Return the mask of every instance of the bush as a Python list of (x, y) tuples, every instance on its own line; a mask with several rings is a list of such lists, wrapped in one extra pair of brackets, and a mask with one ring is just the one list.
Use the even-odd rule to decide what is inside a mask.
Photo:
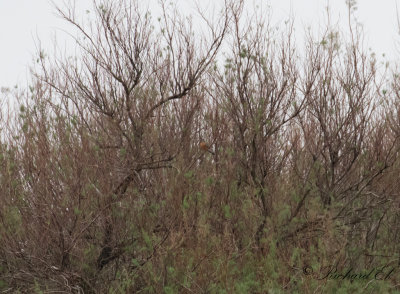
[[(258, 11), (252, 19), (243, 18), (244, 1), (227, 1), (219, 16), (210, 20), (202, 13), (202, 35), (196, 35), (195, 25), (171, 6), (161, 6), (163, 13), (156, 26), (148, 11), (143, 11), (137, 1), (119, 0), (94, 7), (95, 17), (90, 23), (80, 23), (72, 7), (58, 8), (60, 15), (77, 29), (78, 54), (72, 58), (61, 55), (47, 56), (40, 50), (30, 89), (14, 93), (18, 106), (8, 105), (9, 115), (1, 118), (0, 167), (0, 289), (5, 292), (44, 293), (57, 290), (72, 293), (312, 293), (320, 291), (328, 293), (370, 292), (397, 293), (397, 275), (399, 227), (398, 177), (399, 173), (399, 79), (379, 69), (376, 59), (362, 51), (361, 33), (353, 32), (349, 41), (330, 28), (317, 39), (309, 37), (301, 57), (293, 40), (293, 25), (289, 22), (279, 36)], [(370, 270), (394, 271), (385, 279), (345, 277), (343, 272), (351, 269), (355, 275)], [(324, 272), (335, 265), (337, 275), (323, 276)], [(222, 65), (222, 48), (229, 48)]]

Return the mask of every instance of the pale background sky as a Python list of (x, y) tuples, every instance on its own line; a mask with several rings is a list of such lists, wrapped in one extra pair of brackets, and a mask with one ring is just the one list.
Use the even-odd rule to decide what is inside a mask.
[[(43, 48), (50, 53), (53, 47), (52, 43), (55, 35), (59, 46), (74, 46), (64, 31), (71, 28), (57, 17), (50, 0), (0, 0), (0, 87), (12, 87), (16, 85), (26, 86), (26, 78), (29, 72), (29, 65), (32, 64), (33, 55), (36, 51), (35, 43), (39, 39)], [(400, 54), (400, 36), (398, 32), (396, 14), (396, 0), (359, 0), (357, 4), (358, 8), (356, 12), (357, 19), (363, 24), (367, 43), (376, 53), (378, 57), (385, 53), (388, 59), (395, 60)], [(345, 28), (347, 23), (347, 12), (345, 0), (245, 0), (254, 3), (261, 3), (265, 8), (268, 4), (272, 9), (272, 23), (274, 24), (282, 22), (294, 15), (297, 39), (301, 43), (301, 36), (306, 26), (316, 27), (326, 23), (326, 13), (325, 8), (328, 3), (331, 8), (332, 16), (332, 22), (336, 23), (339, 19), (339, 24)], [(76, 0), (78, 9), (84, 11), (91, 6), (92, 0)], [(64, 0), (53, 0), (58, 4), (62, 4)], [(142, 0), (145, 6), (149, 1)], [(400, 0), (398, 4), (400, 10)]]

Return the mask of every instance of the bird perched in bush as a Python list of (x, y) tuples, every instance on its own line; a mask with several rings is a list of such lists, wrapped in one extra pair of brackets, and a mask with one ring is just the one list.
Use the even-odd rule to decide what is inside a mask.
[(214, 155), (215, 155), (215, 153), (211, 151), (208, 145), (203, 141), (201, 141), (199, 145), (200, 149), (204, 151), (207, 151)]

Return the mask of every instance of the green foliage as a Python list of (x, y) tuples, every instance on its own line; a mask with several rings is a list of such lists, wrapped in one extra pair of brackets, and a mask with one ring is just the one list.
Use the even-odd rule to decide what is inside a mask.
[[(324, 35), (309, 40), (304, 57), (296, 51), (289, 30), (281, 41), (255, 17), (244, 28), (234, 5), (225, 9), (221, 19), (226, 28), (206, 22), (211, 34), (206, 38), (194, 36), (190, 18), (181, 17), (170, 5), (159, 19), (161, 32), (154, 34), (150, 14), (126, 2), (105, 3), (92, 10), (97, 16), (89, 30), (70, 20), (81, 32), (77, 45), (82, 51), (64, 65), (61, 59), (54, 63), (41, 51), (37, 60), (41, 67), (24, 95), (16, 93), (17, 102), (9, 119), (0, 115), (0, 286), (2, 292), (25, 293), (70, 292), (103, 293), (394, 293), (399, 278), (394, 276), (384, 281), (318, 279), (319, 271), (328, 265), (338, 264), (360, 271), (399, 260), (399, 218), (398, 195), (399, 155), (398, 74), (390, 81), (377, 76), (376, 57), (363, 53), (355, 35), (348, 41), (344, 35), (328, 26)], [(197, 148), (199, 140), (209, 143), (213, 152), (205, 153)], [(348, 0), (350, 13), (354, 12), (357, 2)], [(232, 50), (221, 55), (219, 46)], [(374, 98), (382, 100), (379, 106)]]

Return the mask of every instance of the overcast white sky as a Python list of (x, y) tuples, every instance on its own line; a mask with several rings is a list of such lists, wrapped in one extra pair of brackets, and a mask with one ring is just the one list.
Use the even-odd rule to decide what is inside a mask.
[[(65, 23), (56, 16), (50, 0), (0, 0), (0, 87), (12, 87), (17, 84), (22, 86), (26, 85), (26, 79), (35, 49), (35, 42), (40, 39), (43, 47), (51, 51), (53, 38), (56, 33), (59, 45), (67, 45), (70, 40), (63, 31), (69, 28)], [(400, 56), (400, 52), (394, 48), (400, 48), (400, 36), (398, 32), (396, 14), (396, 0), (358, 0), (356, 16), (364, 26), (369, 46), (380, 56), (384, 53), (391, 59)], [(291, 15), (295, 17), (296, 32), (301, 35), (305, 26), (317, 26), (325, 23), (325, 7), (329, 2), (335, 23), (339, 18), (339, 24), (345, 26), (347, 22), (347, 13), (345, 0), (245, 0), (251, 2), (261, 3), (265, 7), (269, 4), (272, 10), (273, 23), (283, 21)], [(92, 0), (77, 0), (78, 8), (84, 11), (91, 5)], [(64, 0), (54, 0), (55, 3), (62, 4)], [(138, 0), (145, 3), (149, 2), (144, 0)]]

